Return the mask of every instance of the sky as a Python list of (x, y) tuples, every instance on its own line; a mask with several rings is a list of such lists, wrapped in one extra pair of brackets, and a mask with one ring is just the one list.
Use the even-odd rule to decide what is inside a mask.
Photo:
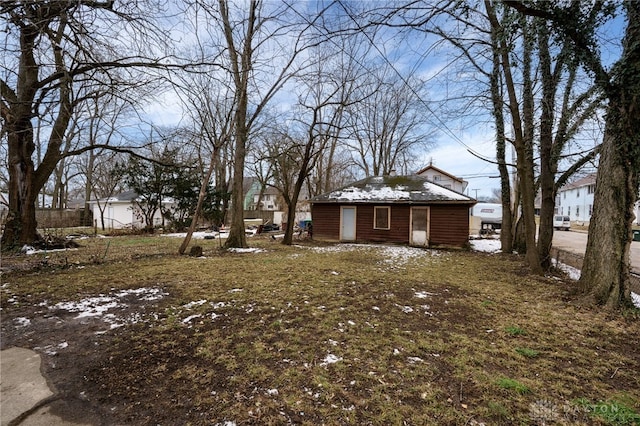
[[(469, 150), (488, 156), (495, 155), (492, 129), (487, 125), (476, 126), (472, 129), (461, 129), (450, 122), (451, 127), (443, 130), (441, 120), (430, 120), (438, 129), (433, 139), (433, 146), (419, 160), (418, 169), (426, 166), (430, 163), (445, 171), (469, 182), (466, 194), (475, 197), (491, 197), (493, 188), (499, 188), (499, 180), (495, 178), (498, 173), (495, 165), (482, 160), (471, 154)], [(155, 125), (168, 127), (181, 124), (184, 119), (181, 113), (181, 107), (175, 94), (170, 90), (156, 97), (145, 109), (146, 117)], [(279, 94), (276, 99), (286, 98), (286, 94)], [(431, 114), (431, 112), (425, 109), (425, 114)], [(434, 129), (427, 129), (426, 132), (430, 132)], [(284, 105), (285, 110), (288, 105)]]
[[(469, 77), (459, 70), (446, 68), (450, 58), (455, 55), (450, 48), (436, 43), (433, 39), (423, 35), (385, 40), (374, 48), (380, 54), (388, 55), (388, 61), (399, 73), (406, 75), (407, 70), (412, 70), (429, 80), (429, 98), (425, 99), (425, 114), (432, 116), (431, 127), (436, 130), (433, 147), (417, 160), (425, 166), (430, 163), (447, 172), (468, 181), (466, 194), (476, 198), (491, 197), (493, 190), (500, 188), (496, 164), (478, 158), (478, 154), (493, 161), (495, 157), (495, 137), (488, 108), (484, 117), (462, 117), (458, 120), (440, 116), (437, 107), (429, 106), (432, 98), (440, 102), (449, 95), (449, 91), (460, 93), (460, 88), (454, 88), (457, 77), (473, 85), (474, 76)], [(156, 98), (157, 102), (150, 104), (146, 112), (151, 121), (159, 125), (177, 125), (181, 120), (180, 107), (174, 94), (168, 92)], [(624, 21), (620, 18), (605, 28), (606, 36), (615, 41), (624, 25)], [(605, 44), (602, 54), (605, 61), (613, 61), (618, 55), (616, 43)], [(286, 95), (281, 94), (275, 99), (283, 99)]]
[(490, 128), (478, 128), (475, 132), (462, 134), (458, 136), (465, 144), (464, 146), (456, 140), (446, 136), (441, 137), (435, 148), (426, 155), (426, 167), (431, 159), (433, 165), (468, 182), (466, 194), (472, 197), (491, 197), (493, 188), (500, 188), (497, 166), (493, 164), (480, 159), (469, 152), (468, 148), (487, 156), (495, 155), (495, 149), (494, 136)]

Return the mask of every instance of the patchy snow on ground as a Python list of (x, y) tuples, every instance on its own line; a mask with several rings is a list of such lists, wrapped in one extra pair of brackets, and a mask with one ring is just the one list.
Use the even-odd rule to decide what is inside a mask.
[(14, 323), (16, 327), (26, 327), (30, 325), (31, 324), (31, 320), (28, 318), (23, 317), (19, 317), (14, 319)]
[(77, 313), (75, 319), (91, 317), (100, 317), (106, 322), (110, 324), (112, 329), (119, 327), (128, 323), (134, 323), (140, 320), (140, 314), (130, 315), (124, 318), (119, 318), (114, 314), (108, 312), (115, 309), (124, 309), (128, 305), (122, 300), (126, 297), (135, 296), (141, 301), (151, 301), (160, 299), (168, 294), (158, 288), (141, 288), (137, 289), (124, 290), (108, 295), (100, 295), (75, 301), (60, 302), (50, 307), (46, 301), (40, 304), (40, 306), (46, 307), (50, 310), (63, 310), (72, 313)]
[(68, 342), (64, 341), (57, 345), (49, 345), (42, 347), (35, 347), (34, 350), (41, 350), (48, 355), (53, 356), (57, 355), (57, 350), (62, 349), (64, 349), (68, 347)]
[(207, 301), (206, 299), (202, 299), (202, 300), (190, 302), (184, 305), (183, 304), (183, 308), (190, 309), (194, 307), (204, 305)]
[(229, 248), (227, 251), (234, 253), (260, 253), (265, 252), (265, 250), (253, 247), (254, 248)]
[[(228, 237), (228, 231), (223, 231), (219, 232), (213, 231), (197, 231), (199, 232), (193, 232), (191, 239), (224, 239)], [(162, 234), (163, 237), (178, 238), (185, 238), (187, 234), (185, 231), (180, 233), (172, 233)]]
[(187, 324), (191, 322), (193, 320), (197, 318), (199, 318), (203, 315), (197, 314), (193, 314), (195, 315), (191, 315), (182, 320), (182, 323)]
[(333, 354), (329, 353), (323, 360), (319, 365), (324, 366), (342, 361), (344, 359), (341, 357), (339, 357)]
[(495, 253), (500, 252), (501, 248), (501, 243), (499, 239), (474, 239), (470, 241), (471, 246), (474, 251), (490, 253)]
[(581, 272), (580, 269), (561, 263), (556, 262), (556, 259), (552, 259), (552, 264), (557, 268), (567, 274), (568, 277), (573, 280), (576, 281), (580, 279)]
[(403, 265), (407, 263), (411, 260), (429, 255), (432, 257), (437, 257), (442, 255), (442, 252), (435, 250), (426, 250), (421, 248), (401, 246), (383, 246), (379, 249), (384, 258), (384, 262), (396, 265)]
[(296, 246), (296, 247), (308, 249), (318, 253), (329, 253), (355, 251), (377, 251), (383, 258), (382, 263), (396, 267), (405, 265), (412, 260), (425, 257), (440, 257), (445, 255), (441, 252), (436, 250), (419, 248), (417, 247), (397, 246), (370, 244), (350, 244), (339, 244), (331, 246), (321, 247)]
[(44, 250), (40, 249), (36, 249), (33, 247), (28, 245), (24, 245), (21, 249), (21, 252), (27, 255), (30, 255), (42, 253), (60, 252), (69, 251), (74, 251), (79, 250), (76, 248), (72, 248), (52, 249)]
[[(575, 281), (580, 280), (581, 271), (578, 269), (562, 263), (557, 263), (555, 259), (552, 259), (552, 264), (557, 268), (566, 273), (569, 278)], [(640, 295), (633, 292), (631, 292), (631, 298), (634, 305), (640, 310)]]

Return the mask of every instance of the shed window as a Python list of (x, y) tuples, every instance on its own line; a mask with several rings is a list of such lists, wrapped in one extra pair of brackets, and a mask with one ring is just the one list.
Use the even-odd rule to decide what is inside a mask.
[(390, 207), (374, 207), (374, 229), (390, 229)]

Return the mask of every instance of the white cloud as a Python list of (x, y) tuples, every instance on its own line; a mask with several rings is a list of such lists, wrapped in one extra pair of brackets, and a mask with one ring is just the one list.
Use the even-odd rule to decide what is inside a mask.
[(457, 135), (460, 141), (455, 140), (453, 136), (443, 135), (436, 147), (425, 155), (423, 161), (425, 167), (432, 159), (433, 165), (447, 172), (470, 182), (467, 189), (468, 196), (476, 197), (476, 189), (478, 189), (477, 196), (492, 196), (492, 188), (500, 188), (499, 179), (488, 176), (498, 176), (497, 165), (482, 160), (470, 153), (468, 148), (494, 162), (495, 158), (495, 147), (494, 136), (491, 128), (486, 127), (478, 127), (472, 132)]

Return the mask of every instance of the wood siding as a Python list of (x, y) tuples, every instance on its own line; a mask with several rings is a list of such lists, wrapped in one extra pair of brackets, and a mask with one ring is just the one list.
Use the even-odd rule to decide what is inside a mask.
[[(373, 204), (370, 205), (362, 204), (357, 206), (356, 231), (356, 241), (377, 242), (403, 243), (408, 244), (409, 240), (409, 207), (405, 205)], [(391, 217), (390, 218), (390, 229), (386, 230), (380, 229), (374, 229), (374, 207), (385, 207), (390, 206)]]
[(340, 237), (340, 205), (336, 204), (313, 204), (312, 207), (313, 239), (328, 241), (339, 241)]
[(462, 247), (468, 243), (469, 235), (469, 205), (434, 205), (430, 207), (430, 245), (441, 245)]
[[(410, 222), (410, 206), (393, 204), (358, 204), (356, 220), (356, 241), (367, 242), (382, 242), (409, 244)], [(441, 245), (462, 247), (468, 243), (469, 231), (469, 205), (430, 205), (430, 212), (430, 245)], [(314, 238), (327, 241), (340, 241), (340, 207), (347, 204), (314, 203), (312, 207), (312, 214)], [(391, 222), (389, 230), (374, 229), (374, 206), (391, 206)]]

